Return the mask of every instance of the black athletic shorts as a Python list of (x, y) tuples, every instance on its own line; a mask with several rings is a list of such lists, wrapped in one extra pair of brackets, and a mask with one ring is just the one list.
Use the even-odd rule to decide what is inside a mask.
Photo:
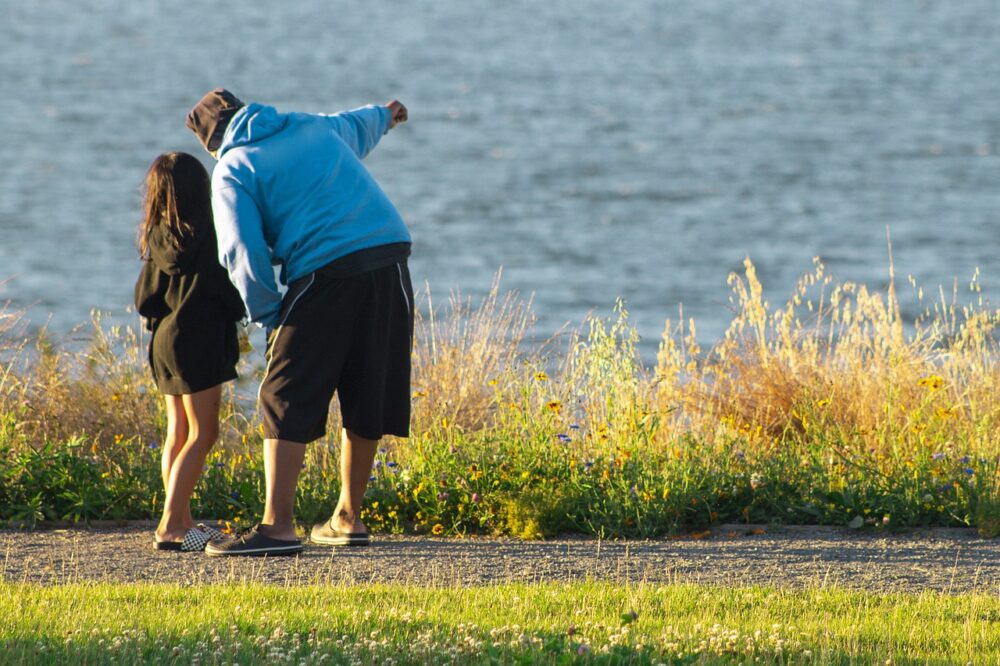
[(408, 437), (410, 413), (410, 369), (413, 329), (413, 291), (405, 259), (373, 270), (344, 277), (343, 271), (321, 269), (293, 283), (284, 299), (279, 326), (269, 334), (266, 373), (259, 394), (266, 438), (308, 443), (325, 435), (328, 414), (334, 391), (338, 394), (344, 428), (373, 441), (385, 435)]

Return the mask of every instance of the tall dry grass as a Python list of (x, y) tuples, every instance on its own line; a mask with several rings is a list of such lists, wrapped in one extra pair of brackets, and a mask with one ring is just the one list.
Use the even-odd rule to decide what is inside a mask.
[[(24, 313), (6, 306), (0, 310), (0, 423), (4, 423), (8, 439), (27, 445), (40, 445), (46, 442), (63, 442), (82, 438), (89, 441), (94, 451), (130, 438), (154, 443), (160, 440), (166, 424), (163, 401), (148, 370), (147, 357), (148, 333), (139, 327), (104, 324), (100, 313), (95, 312), (89, 325), (70, 332), (62, 338), (53, 338), (45, 327), (28, 336), (22, 323)], [(225, 393), (222, 416), (227, 441), (238, 439), (246, 424), (244, 410), (231, 387)]]
[(914, 322), (903, 322), (893, 279), (886, 293), (873, 292), (863, 285), (833, 282), (818, 260), (814, 272), (801, 279), (791, 297), (780, 307), (769, 306), (752, 262), (746, 260), (744, 275), (730, 275), (736, 313), (722, 341), (704, 354), (695, 343), (693, 321), (687, 331), (667, 325), (657, 362), (652, 400), (660, 413), (669, 414), (659, 435), (667, 439), (681, 432), (694, 432), (707, 442), (740, 435), (766, 448), (790, 437), (822, 437), (833, 446), (852, 446), (878, 451), (946, 450), (959, 447), (997, 453), (1000, 428), (1000, 402), (997, 391), (1000, 369), (996, 332), (1000, 311), (986, 307), (976, 277), (970, 286), (976, 304), (963, 307), (941, 295), (938, 301), (926, 304), (922, 290), (913, 285), (924, 311)]
[(499, 272), (488, 293), (477, 307), (457, 291), (450, 296), (446, 308), (435, 307), (429, 287), (418, 297), (425, 307), (418, 308), (415, 325), (415, 342), (412, 360), (413, 411), (412, 426), (418, 432), (443, 424), (468, 430), (476, 430), (492, 425), (495, 414), (497, 386), (517, 383), (517, 370), (538, 356), (538, 350), (527, 352), (523, 349), (524, 339), (533, 322), (530, 305), (520, 300), (515, 293), (501, 293)]
[[(753, 264), (747, 259), (744, 273), (730, 275), (734, 316), (722, 340), (705, 350), (698, 343), (694, 321), (666, 324), (655, 365), (644, 365), (637, 349), (638, 337), (621, 302), (609, 318), (589, 318), (584, 330), (569, 332), (558, 345), (527, 347), (525, 340), (533, 322), (530, 303), (500, 289), (499, 275), (486, 297), (477, 305), (455, 293), (442, 308), (425, 289), (417, 320), (413, 358), (413, 431), (418, 434), (445, 427), (470, 432), (499, 428), (512, 419), (551, 412), (589, 431), (596, 445), (642, 434), (650, 445), (667, 446), (682, 436), (693, 436), (702, 447), (740, 437), (765, 449), (789, 438), (822, 436), (831, 444), (872, 449), (966, 447), (993, 451), (1000, 431), (1000, 368), (996, 334), (1000, 312), (983, 303), (977, 278), (969, 285), (976, 303), (962, 307), (943, 295), (927, 303), (921, 290), (913, 287), (925, 309), (915, 322), (902, 322), (894, 284), (884, 294), (855, 283), (835, 283), (819, 261), (780, 307), (769, 304)], [(161, 400), (146, 368), (146, 332), (127, 326), (106, 326), (95, 315), (89, 344), (79, 349), (52, 339), (45, 330), (34, 336), (24, 336), (20, 312), (0, 308), (0, 414), (27, 440), (60, 440), (82, 435), (102, 442), (110, 438), (135, 437), (155, 441), (164, 424)], [(230, 439), (252, 437), (258, 422), (252, 404), (229, 391), (224, 409)], [(252, 384), (260, 372), (249, 356), (240, 369)], [(337, 420), (332, 416), (329, 444), (336, 444)]]

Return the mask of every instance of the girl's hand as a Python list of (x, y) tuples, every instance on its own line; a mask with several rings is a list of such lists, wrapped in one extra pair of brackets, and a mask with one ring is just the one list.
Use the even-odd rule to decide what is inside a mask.
[(390, 110), (391, 116), (391, 121), (389, 129), (394, 128), (398, 123), (405, 122), (408, 118), (408, 112), (405, 106), (397, 100), (393, 100), (385, 105)]

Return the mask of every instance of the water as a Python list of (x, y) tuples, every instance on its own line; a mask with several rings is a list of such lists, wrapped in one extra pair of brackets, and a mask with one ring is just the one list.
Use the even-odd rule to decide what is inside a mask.
[(719, 338), (730, 316), (726, 278), (748, 255), (757, 263), (772, 302), (781, 301), (818, 255), (837, 277), (884, 287), (888, 275), (885, 229), (891, 227), (897, 274), (912, 274), (927, 288), (958, 283), (962, 301), (975, 266), (982, 267), (985, 297), (997, 300), (1000, 198), (1000, 14), (997, 1), (919, 2), (914, 0), (748, 3), (738, 0), (596, 2), (588, 0), (345, 3), (313, 0), (283, 6), (194, 2), (5, 0), (0, 11), (0, 131), (0, 280), (0, 298), (29, 309), (31, 321), (65, 332), (98, 308), (126, 321), (137, 267), (134, 245), (141, 181), (148, 164), (161, 150), (188, 150), (211, 162), (183, 125), (184, 114), (207, 89), (224, 84), (246, 100), (275, 104), (280, 110), (331, 111), (396, 97), (409, 105), (411, 122), (386, 137), (367, 163), (412, 227), (415, 243), (411, 267), (416, 284), (427, 282), (439, 301), (453, 288), (481, 297), (502, 265), (503, 286), (533, 296), (541, 338), (592, 313), (608, 314), (617, 296), (626, 299), (648, 355), (653, 354), (666, 317), (694, 317), (706, 342)]

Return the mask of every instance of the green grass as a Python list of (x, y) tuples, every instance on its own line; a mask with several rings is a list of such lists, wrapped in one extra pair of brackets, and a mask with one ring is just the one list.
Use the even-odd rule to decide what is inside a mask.
[(778, 590), (766, 588), (729, 589), (690, 585), (543, 584), (464, 588), (434, 588), (388, 585), (283, 587), (237, 583), (191, 587), (156, 584), (71, 584), (52, 586), (0, 583), (0, 663), (221, 663), (579, 663), (692, 664), (995, 664), (1000, 662), (1000, 598), (985, 595), (883, 594), (835, 589)]

